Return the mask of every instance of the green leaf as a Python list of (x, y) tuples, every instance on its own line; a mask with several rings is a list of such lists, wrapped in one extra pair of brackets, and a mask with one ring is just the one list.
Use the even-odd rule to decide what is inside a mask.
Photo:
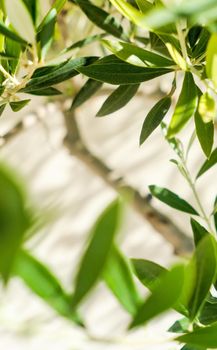
[(116, 85), (120, 85), (137, 84), (149, 80), (153, 79), (157, 77), (171, 72), (171, 69), (167, 68), (158, 68), (140, 67), (134, 66), (125, 62), (112, 55), (101, 58), (98, 62), (85, 67), (81, 67), (77, 68), (79, 72), (93, 79), (112, 84)]
[(168, 137), (172, 137), (173, 136), (181, 130), (188, 121), (194, 114), (196, 110), (198, 98), (197, 92), (197, 88), (194, 82), (193, 76), (190, 72), (186, 72), (185, 75), (181, 92), (178, 101), (176, 105), (175, 110), (170, 123), (168, 131)]
[(4, 111), (7, 104), (6, 103), (1, 105), (0, 106), (0, 117), (1, 117)]
[(111, 249), (113, 242), (114, 238), (118, 231), (120, 223), (120, 202), (117, 200), (108, 206), (98, 219), (92, 230), (91, 235), (90, 241), (84, 254), (81, 261), (79, 269), (75, 281), (75, 290), (72, 299), (72, 307), (74, 308), (82, 300), (95, 284), (102, 273)]
[[(9, 58), (7, 62), (8, 64), (8, 72), (13, 75), (14, 74), (16, 73), (16, 70), (19, 64), (19, 60), (21, 52), (21, 47), (20, 43), (15, 42), (12, 40), (8, 38), (5, 38), (5, 56)], [(10, 59), (10, 57), (12, 57), (15, 59)]]
[(19, 111), (23, 108), (31, 101), (30, 99), (26, 99), (26, 100), (17, 101), (15, 102), (11, 102), (9, 103), (11, 108), (14, 112), (18, 112)]
[(48, 14), (45, 18), (39, 32), (38, 31), (37, 38), (40, 43), (40, 50), (41, 58), (43, 59), (46, 55), (52, 43), (54, 36), (55, 27), (57, 15), (57, 12), (55, 8), (53, 8)]
[(197, 136), (198, 139), (202, 149), (207, 158), (209, 158), (212, 150), (214, 138), (214, 126), (213, 121), (208, 122), (204, 122), (203, 117), (202, 119), (201, 115), (197, 109), (194, 116), (195, 125)]
[(186, 318), (183, 318), (177, 321), (170, 327), (168, 331), (174, 333), (183, 333), (187, 331), (188, 331), (190, 323), (189, 319), (185, 317)]
[(0, 167), (0, 225), (1, 229), (0, 234), (0, 273), (5, 281), (9, 278), (9, 275), (13, 266), (15, 258), (19, 250), (22, 243), (23, 237), (30, 225), (31, 218), (30, 217), (30, 212), (26, 208), (26, 200), (25, 195), (21, 186), (18, 182), (12, 171), (8, 169), (1, 164)]
[(151, 9), (152, 9), (153, 5), (153, 4), (146, 0), (136, 0), (136, 2), (139, 8), (142, 13), (145, 13)]
[(110, 34), (116, 37), (121, 38), (124, 40), (127, 40), (127, 37), (122, 26), (121, 25), (114, 17), (102, 9), (92, 4), (90, 1), (86, 0), (87, 1), (81, 0), (76, 0), (76, 2), (88, 18), (91, 21), (97, 26), (105, 31)]
[(195, 246), (197, 246), (200, 241), (207, 235), (210, 233), (202, 226), (202, 225), (192, 218), (191, 217), (190, 223), (191, 221), (192, 232), (193, 230), (194, 240)]
[(52, 8), (52, 9), (55, 8), (58, 14), (60, 11), (61, 11), (65, 4), (66, 4), (67, 0), (56, 0), (53, 5)]
[(132, 44), (119, 41), (114, 41), (102, 39), (101, 41), (105, 47), (122, 60), (136, 66), (145, 67), (149, 66), (162, 67), (173, 66), (174, 62), (171, 60), (165, 57), (144, 49)]
[(142, 284), (146, 287), (151, 291), (152, 291), (155, 285), (160, 279), (165, 272), (167, 272), (167, 270), (163, 267), (156, 263), (148, 260), (140, 259), (131, 259), (135, 272), (136, 275)]
[(13, 27), (19, 35), (21, 37), (26, 41), (32, 44), (35, 42), (35, 30), (33, 22), (29, 12), (28, 11), (22, 0), (4, 0), (5, 9), (10, 22), (11, 23)]
[(139, 84), (132, 84), (130, 85), (120, 85), (117, 89), (113, 91), (103, 104), (99, 111), (98, 111), (96, 116), (100, 117), (113, 113), (118, 110), (125, 106), (134, 96), (139, 88)]
[(146, 323), (151, 319), (173, 307), (177, 303), (182, 291), (183, 284), (184, 280), (184, 265), (179, 265), (174, 267), (169, 271), (163, 275), (159, 282), (155, 287), (152, 292), (152, 294), (148, 297), (144, 303), (139, 309), (129, 328), (133, 328)]
[(210, 78), (213, 82), (216, 87), (217, 87), (217, 45), (217, 33), (213, 33), (211, 36), (209, 41), (208, 44), (206, 52), (206, 71), (208, 78)]
[(73, 100), (73, 102), (71, 106), (71, 110), (75, 110), (74, 109), (79, 107), (80, 106), (85, 102), (92, 96), (102, 87), (102, 83), (91, 79), (88, 79), (86, 83), (84, 85), (75, 96)]
[(212, 348), (216, 349), (217, 347), (217, 324), (212, 324), (214, 325), (202, 328), (198, 328), (196, 329), (192, 332), (181, 336), (175, 339), (181, 343), (187, 343), (192, 346), (208, 348)]
[(77, 48), (81, 48), (86, 46), (87, 45), (92, 44), (92, 43), (100, 40), (107, 34), (105, 33), (101, 33), (103, 34), (98, 34), (90, 36), (87, 37), (81, 40), (77, 41), (68, 47), (67, 47), (60, 53), (63, 54)]
[(209, 159), (206, 160), (200, 169), (197, 175), (197, 179), (198, 178), (206, 172), (217, 163), (217, 147), (211, 154), (209, 158)]
[(38, 260), (32, 256), (26, 251), (22, 250), (18, 255), (16, 259), (15, 264), (13, 271), (14, 275), (22, 279), (24, 282), (32, 291), (34, 293), (41, 298), (51, 307), (58, 313), (62, 316), (80, 325), (83, 325), (77, 313), (71, 310), (71, 300), (69, 296), (63, 289), (60, 283), (55, 276), (51, 273), (47, 267)]
[(9, 38), (12, 40), (25, 45), (28, 43), (22, 38), (11, 30), (1, 21), (0, 22), (0, 33)]
[(26, 87), (26, 88), (21, 89), (19, 92), (23, 92), (38, 96), (54, 96), (59, 95), (62, 93), (58, 89), (51, 87), (46, 88), (34, 89)]
[(30, 13), (31, 16), (34, 24), (36, 23), (37, 18), (38, 2), (34, 0), (23, 0)]
[(157, 198), (164, 203), (170, 206), (171, 207), (184, 212), (194, 215), (198, 215), (197, 211), (187, 202), (176, 194), (169, 190), (165, 188), (162, 188), (154, 185), (150, 185), (149, 188), (152, 195)]
[(141, 146), (150, 135), (160, 124), (167, 113), (171, 105), (171, 98), (170, 96), (166, 96), (155, 104), (155, 105), (149, 112), (143, 124), (140, 136), (140, 144)]
[(217, 322), (217, 303), (214, 303), (206, 302), (201, 311), (199, 316), (199, 320), (202, 324), (207, 325), (209, 325), (213, 323)]
[(133, 315), (136, 313), (138, 308), (141, 303), (141, 298), (134, 283), (132, 266), (131, 266), (130, 262), (121, 252), (116, 246), (113, 246), (111, 250), (103, 272), (103, 277), (107, 285), (111, 290), (117, 298), (118, 300), (129, 313)]
[(147, 25), (143, 20), (143, 16), (144, 16), (141, 12), (125, 0), (110, 0), (110, 1), (114, 7), (116, 7), (119, 12), (125, 17), (135, 24), (140, 26), (144, 28), (145, 29), (150, 29)]
[(64, 64), (61, 63), (58, 69), (58, 66), (53, 70), (49, 73), (39, 77), (34, 77), (27, 83), (26, 88), (34, 90), (42, 89), (60, 83), (73, 77), (77, 75), (78, 73), (76, 69), (81, 66), (87, 64), (91, 63), (96, 58), (94, 57), (79, 57), (81, 58), (77, 58), (69, 60)]
[(192, 263), (195, 267), (195, 273), (196, 271), (195, 280), (195, 284), (193, 292), (191, 299), (188, 304), (189, 316), (191, 320), (195, 319), (205, 302), (206, 298), (213, 283), (216, 275), (217, 262), (216, 251), (216, 243), (214, 239), (211, 235), (206, 235), (198, 244), (194, 255), (192, 259)]
[(202, 28), (201, 33), (197, 42), (194, 48), (193, 52), (193, 56), (194, 58), (198, 58), (204, 54), (206, 50), (209, 39), (211, 34), (210, 33), (206, 28)]
[(165, 44), (170, 54), (170, 55), (174, 61), (181, 69), (181, 70), (186, 71), (187, 69), (187, 64), (183, 57), (182, 56), (179, 52), (170, 42), (166, 42)]
[(186, 344), (185, 346), (180, 349), (181, 350), (208, 350), (203, 347), (197, 347)]

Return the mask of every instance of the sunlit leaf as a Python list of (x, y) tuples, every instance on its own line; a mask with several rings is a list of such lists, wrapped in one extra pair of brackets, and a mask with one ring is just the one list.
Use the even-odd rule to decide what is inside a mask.
[(200, 241), (208, 234), (210, 233), (202, 226), (202, 225), (192, 218), (191, 219), (191, 225), (194, 237), (195, 246), (197, 246)]
[(209, 158), (209, 159), (206, 160), (200, 169), (197, 175), (197, 179), (198, 178), (206, 172), (217, 163), (217, 147), (211, 154)]

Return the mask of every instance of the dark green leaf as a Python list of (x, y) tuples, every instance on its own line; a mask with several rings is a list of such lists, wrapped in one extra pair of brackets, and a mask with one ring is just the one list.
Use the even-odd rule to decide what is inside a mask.
[(189, 319), (185, 317), (186, 318), (183, 318), (177, 321), (170, 327), (168, 331), (174, 333), (183, 333), (187, 331), (188, 331), (190, 323)]
[(196, 329), (192, 332), (181, 336), (175, 339), (181, 343), (187, 343), (192, 346), (208, 348), (212, 348), (216, 349), (217, 347), (217, 324), (212, 324), (214, 325), (202, 328), (198, 328)]
[(150, 185), (149, 188), (152, 195), (171, 207), (184, 212), (195, 215), (198, 215), (197, 211), (187, 202), (171, 191), (165, 188), (162, 188), (154, 185)]
[(180, 349), (181, 350), (208, 350), (203, 347), (197, 347), (186, 344), (185, 346)]
[(184, 266), (180, 265), (174, 267), (169, 271), (165, 273), (159, 281), (157, 285), (153, 288), (152, 293), (146, 300), (142, 306), (139, 309), (137, 313), (130, 326), (131, 329), (137, 326), (141, 325), (145, 323), (151, 319), (173, 307), (177, 303), (182, 291), (183, 284), (184, 280)]
[(144, 143), (145, 141), (150, 135), (160, 124), (167, 113), (171, 105), (171, 98), (170, 96), (166, 96), (155, 104), (155, 105), (149, 112), (143, 124), (140, 136), (140, 145)]
[(34, 24), (36, 23), (37, 15), (37, 13), (38, 1), (34, 0), (23, 0), (29, 11), (33, 20)]
[(7, 169), (2, 165), (0, 165), (0, 225), (1, 229), (0, 234), (0, 273), (6, 282), (8, 278), (14, 263), (15, 258), (17, 254), (22, 243), (23, 238), (25, 233), (30, 225), (30, 214), (26, 208), (26, 200), (21, 185), (17, 181), (13, 173)]
[(211, 154), (209, 159), (206, 160), (200, 169), (197, 175), (197, 179), (198, 178), (206, 172), (217, 163), (217, 147)]
[(102, 86), (102, 82), (94, 81), (96, 80), (89, 79), (79, 91), (74, 98), (71, 106), (71, 110), (75, 110), (74, 109), (79, 107), (98, 91)]
[(75, 307), (82, 300), (95, 284), (103, 271), (105, 265), (111, 248), (112, 247), (114, 238), (118, 231), (120, 223), (120, 202), (117, 200), (108, 206), (98, 219), (92, 230), (91, 235), (90, 241), (85, 252), (80, 264), (79, 270), (76, 277), (75, 284), (75, 289), (74, 294), (72, 300), (72, 307)]
[[(19, 59), (21, 52), (21, 47), (20, 43), (18, 43), (8, 38), (5, 38), (5, 56), (9, 58), (8, 61), (8, 72), (13, 75), (15, 73), (19, 63)], [(16, 58), (14, 59), (10, 59), (10, 57)]]
[(6, 102), (5, 104), (0, 105), (0, 117), (1, 117), (3, 113), (6, 106)]
[(60, 53), (63, 54), (77, 48), (81, 48), (86, 46), (87, 45), (92, 44), (93, 42), (101, 40), (106, 34), (107, 33), (101, 33), (103, 34), (98, 34), (90, 36), (87, 37), (74, 43), (68, 47), (64, 49), (64, 50)]
[(77, 313), (72, 312), (70, 302), (71, 304), (71, 299), (63, 289), (60, 283), (54, 275), (49, 271), (47, 267), (35, 258), (25, 251), (21, 251), (18, 255), (15, 262), (14, 270), (14, 274), (23, 280), (28, 287), (37, 295), (41, 298), (48, 304), (57, 312), (61, 315), (72, 321), (78, 323), (76, 324), (83, 325)]
[(140, 259), (131, 259), (135, 272), (136, 275), (142, 284), (146, 287), (152, 291), (155, 285), (167, 270), (163, 267), (156, 263), (148, 260)]
[(0, 22), (0, 33), (9, 38), (12, 40), (25, 45), (27, 44), (27, 42), (19, 36), (12, 31), (7, 27), (6, 26), (1, 20)]
[(30, 99), (26, 99), (26, 100), (17, 101), (15, 102), (11, 102), (9, 103), (11, 108), (14, 112), (18, 112), (19, 111), (23, 108), (31, 101)]
[(60, 93), (62, 92), (57, 89), (52, 87), (36, 89), (32, 89), (27, 87), (22, 89), (18, 92), (23, 92), (38, 96), (54, 96), (62, 94)]
[(114, 17), (102, 9), (92, 4), (90, 1), (86, 0), (87, 1), (81, 0), (76, 0), (76, 2), (84, 13), (85, 13), (89, 20), (93, 22), (94, 24), (108, 33), (116, 37), (121, 38), (124, 40), (127, 40), (127, 37), (122, 26), (121, 25)]
[(115, 90), (110, 95), (103, 104), (99, 111), (97, 112), (97, 116), (100, 117), (110, 114), (120, 109), (126, 105), (134, 96), (139, 88), (139, 84), (132, 84), (130, 85), (121, 85)]
[(81, 66), (84, 65), (92, 63), (96, 58), (94, 57), (80, 57), (82, 58), (78, 58), (72, 59), (66, 62), (66, 64), (62, 64), (62, 63), (52, 71), (49, 73), (39, 77), (33, 77), (27, 84), (25, 89), (28, 88), (34, 90), (42, 89), (60, 83), (73, 77), (77, 75), (78, 73), (76, 69)]
[(206, 302), (200, 313), (199, 318), (200, 322), (205, 325), (209, 325), (212, 323), (213, 323), (217, 322), (217, 303), (214, 303)]
[(198, 244), (201, 240), (202, 239), (208, 234), (210, 233), (200, 224), (195, 220), (192, 217), (191, 219), (191, 225), (194, 237), (195, 246), (199, 245)]
[(77, 68), (79, 72), (93, 79), (112, 84), (117, 85), (137, 84), (145, 81), (153, 79), (157, 77), (171, 72), (170, 68), (158, 68), (140, 67), (134, 66), (125, 62), (112, 55), (101, 58), (98, 62), (85, 67), (81, 67)]
[(106, 264), (103, 274), (104, 279), (107, 285), (111, 290), (126, 310), (133, 315), (135, 314), (138, 308), (141, 303), (141, 298), (138, 292), (133, 279), (133, 271), (130, 262), (121, 252), (116, 246), (113, 246)]
[(168, 131), (168, 137), (172, 137), (173, 136), (181, 130), (188, 121), (194, 114), (196, 110), (198, 99), (197, 88), (194, 82), (193, 76), (190, 72), (186, 72), (185, 75), (181, 92), (178, 101), (176, 105), (175, 110), (170, 123)]

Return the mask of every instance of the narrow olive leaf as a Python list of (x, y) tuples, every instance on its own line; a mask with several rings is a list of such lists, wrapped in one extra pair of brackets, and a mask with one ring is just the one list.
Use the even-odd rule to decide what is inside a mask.
[(171, 270), (164, 274), (158, 283), (153, 290), (151, 295), (147, 298), (143, 305), (139, 308), (137, 313), (134, 318), (130, 326), (130, 329), (146, 323), (151, 319), (173, 307), (178, 301), (181, 294), (184, 280), (184, 265), (179, 265), (172, 268)]
[(156, 263), (148, 260), (140, 259), (131, 259), (134, 268), (135, 274), (142, 284), (146, 287), (151, 291), (152, 291), (155, 285), (160, 279), (165, 272), (167, 272), (167, 270), (163, 267)]
[(56, 71), (57, 70), (58, 70), (64, 66), (70, 61), (68, 60), (66, 60), (58, 64), (53, 65), (49, 65), (41, 67), (36, 69), (31, 77), (32, 78), (38, 78), (47, 75)]
[(103, 277), (108, 287), (109, 287), (120, 303), (130, 314), (135, 315), (139, 306), (140, 306), (142, 300), (139, 294), (134, 281), (133, 276), (133, 270), (130, 262), (122, 253), (116, 246), (113, 246), (111, 250), (103, 272)]
[(216, 231), (217, 233), (217, 196), (216, 196), (214, 204), (214, 214), (213, 212), (214, 223)]
[(205, 123), (214, 122), (214, 118), (216, 113), (216, 106), (214, 98), (211, 96), (209, 92), (206, 92), (200, 97), (198, 110), (204, 122)]
[(199, 347), (204, 347), (205, 349), (210, 348), (216, 349), (217, 347), (217, 325), (216, 323), (210, 326), (201, 328), (197, 328), (192, 332), (181, 336), (175, 339), (175, 340), (180, 342), (181, 343), (187, 343), (192, 346)]
[(37, 17), (38, 6), (38, 2), (34, 0), (23, 0), (30, 13), (31, 16), (34, 24), (36, 23)]
[(197, 137), (201, 146), (202, 149), (206, 157), (209, 158), (212, 150), (214, 139), (214, 125), (213, 121), (205, 122), (204, 121), (201, 115), (197, 109), (194, 116), (194, 119)]
[(111, 15), (102, 9), (94, 5), (89, 1), (80, 0), (76, 0), (76, 2), (88, 18), (91, 21), (97, 26), (105, 31), (110, 34), (116, 37), (121, 38), (124, 40), (127, 40), (127, 36), (124, 32), (124, 30), (121, 24)]
[(40, 30), (37, 35), (37, 40), (39, 41), (40, 45), (40, 50), (41, 58), (44, 59), (52, 43), (54, 36), (55, 25), (56, 23), (57, 12), (55, 8), (53, 8), (48, 14), (43, 22), (43, 24), (40, 29)]
[(175, 322), (168, 330), (169, 332), (176, 333), (183, 333), (187, 331), (188, 331), (190, 323), (189, 319), (185, 317), (186, 318), (179, 319), (181, 320), (175, 321)]
[(166, 96), (155, 104), (155, 105), (149, 112), (143, 124), (140, 136), (140, 144), (141, 146), (150, 135), (160, 124), (167, 113), (171, 105), (171, 98), (170, 96)]
[(211, 235), (206, 235), (198, 244), (194, 255), (192, 259), (192, 264), (195, 265), (196, 274), (195, 279), (195, 284), (192, 296), (188, 306), (189, 314), (189, 318), (194, 321), (205, 302), (210, 289), (214, 281), (216, 274), (217, 267), (216, 250), (216, 243), (214, 239)]
[(110, 0), (110, 1), (114, 7), (116, 7), (119, 12), (125, 17), (135, 24), (136, 24), (144, 28), (145, 29), (149, 29), (149, 28), (143, 20), (144, 15), (137, 9), (128, 2), (124, 0)]
[(84, 85), (75, 96), (73, 100), (73, 102), (71, 106), (71, 110), (75, 110), (74, 109), (79, 107), (80, 106), (84, 103), (99, 90), (102, 86), (102, 82), (96, 81), (97, 80), (88, 79), (86, 83)]
[(168, 130), (168, 136), (169, 138), (173, 136), (181, 130), (188, 121), (194, 114), (196, 110), (198, 99), (197, 88), (194, 82), (193, 76), (190, 72), (186, 72), (185, 75), (181, 92), (175, 108), (175, 110), (170, 123)]
[(107, 34), (105, 33), (101, 33), (103, 34), (98, 34), (90, 36), (87, 37), (81, 40), (77, 41), (71, 45), (65, 48), (60, 54), (63, 54), (68, 52), (77, 48), (81, 48), (86, 46), (87, 45), (92, 44), (92, 43), (100, 40)]
[(154, 185), (150, 185), (149, 188), (152, 195), (157, 198), (164, 203), (170, 206), (171, 207), (184, 212), (194, 215), (199, 215), (197, 211), (186, 201), (173, 192), (165, 188), (162, 188)]
[(1, 21), (0, 22), (0, 33), (9, 38), (12, 40), (25, 45), (28, 43), (22, 38), (11, 30)]
[(206, 160), (200, 169), (197, 175), (197, 179), (198, 178), (206, 172), (217, 163), (217, 147), (211, 154), (209, 158), (209, 159)]
[(52, 6), (52, 9), (55, 8), (58, 14), (60, 11), (61, 11), (65, 4), (66, 4), (67, 0), (56, 0)]
[(184, 71), (188, 70), (187, 69), (187, 64), (183, 57), (182, 56), (179, 52), (171, 43), (167, 42), (165, 43), (167, 44), (165, 44), (170, 54), (170, 55), (176, 64)]
[(136, 0), (137, 5), (142, 13), (144, 14), (148, 11), (152, 9), (153, 5), (152, 3), (146, 0)]
[[(20, 43), (15, 42), (12, 40), (8, 38), (5, 38), (5, 56), (7, 56), (9, 58), (7, 62), (8, 66), (8, 72), (13, 75), (16, 73), (16, 70), (19, 64), (19, 60), (21, 52), (21, 47)], [(12, 57), (15, 59), (10, 59), (10, 57)]]
[(32, 44), (35, 42), (35, 30), (33, 22), (29, 12), (22, 0), (4, 0), (4, 4), (7, 15), (11, 24), (16, 31), (19, 35), (21, 37), (26, 41)]
[(63, 289), (60, 283), (57, 279), (45, 265), (27, 252), (23, 250), (19, 252), (19, 253), (15, 261), (14, 269), (13, 270), (13, 274), (23, 280), (23, 281), (32, 291), (35, 294), (41, 298), (60, 315), (80, 325), (84, 325), (77, 313), (72, 311), (70, 304), (71, 300), (69, 296)]
[(217, 60), (217, 33), (213, 33), (211, 36), (209, 41), (208, 44), (206, 52), (206, 69), (207, 77), (211, 79), (216, 87), (217, 85), (217, 64), (216, 66)]
[(204, 52), (206, 52), (207, 45), (209, 41), (211, 33), (210, 35), (210, 33), (206, 28), (202, 28), (200, 35), (196, 44), (193, 51), (193, 56), (194, 58), (198, 58), (203, 55), (204, 55)]
[(113, 55), (104, 57), (97, 62), (88, 66), (76, 68), (79, 72), (93, 79), (97, 80), (111, 84), (117, 85), (121, 85), (136, 84), (153, 79), (157, 77), (171, 72), (171, 69), (167, 68), (160, 68), (138, 67), (130, 64), (119, 59)]
[(34, 77), (27, 83), (26, 88), (30, 88), (33, 90), (37, 90), (41, 88), (43, 89), (62, 82), (71, 78), (77, 75), (78, 73), (76, 69), (82, 66), (83, 65), (92, 63), (96, 58), (94, 57), (79, 57), (81, 58), (77, 58), (69, 60), (68, 60), (66, 64), (60, 64), (59, 66), (59, 70), (57, 66), (53, 71), (49, 73), (39, 77)]
[(202, 226), (202, 225), (192, 218), (191, 219), (190, 221), (192, 230), (193, 231), (194, 239), (195, 246), (197, 246), (200, 241), (207, 235), (210, 233)]
[(103, 45), (120, 59), (133, 65), (144, 67), (150, 66), (163, 67), (173, 66), (175, 63), (171, 60), (165, 57), (153, 52), (149, 51), (138, 46), (132, 44), (119, 41), (114, 41), (102, 39), (101, 41)]
[(139, 84), (132, 84), (130, 85), (120, 85), (117, 89), (112, 92), (103, 104), (99, 111), (97, 112), (96, 117), (100, 117), (113, 113), (118, 110), (125, 106), (134, 96), (139, 88)]
[(1, 117), (4, 111), (7, 104), (6, 103), (1, 105), (0, 106), (0, 117)]
[(26, 206), (26, 199), (21, 185), (17, 181), (13, 173), (2, 165), (0, 165), (0, 225), (1, 229), (0, 234), (0, 274), (6, 282), (7, 281), (12, 268), (14, 263), (15, 258), (20, 248), (25, 233), (29, 227), (31, 219), (30, 216), (30, 212), (27, 211)]
[(15, 102), (11, 102), (9, 103), (11, 108), (14, 112), (18, 112), (19, 111), (23, 108), (31, 101), (30, 99), (26, 99), (26, 100), (17, 101)]
[(24, 92), (32, 95), (41, 96), (54, 96), (62, 94), (62, 92), (57, 89), (52, 87), (36, 89), (32, 89), (27, 87), (20, 90), (18, 91), (20, 92)]
[(217, 322), (217, 303), (211, 303), (207, 301), (204, 305), (200, 313), (199, 318), (200, 323), (201, 323), (204, 325), (209, 325), (213, 323)]
[(75, 281), (75, 288), (71, 303), (73, 308), (82, 300), (95, 284), (102, 273), (111, 249), (115, 235), (117, 234), (120, 224), (120, 211), (121, 209), (119, 200), (117, 200), (108, 206), (98, 219), (92, 230), (91, 235), (90, 241), (84, 254), (82, 258), (78, 272)]

